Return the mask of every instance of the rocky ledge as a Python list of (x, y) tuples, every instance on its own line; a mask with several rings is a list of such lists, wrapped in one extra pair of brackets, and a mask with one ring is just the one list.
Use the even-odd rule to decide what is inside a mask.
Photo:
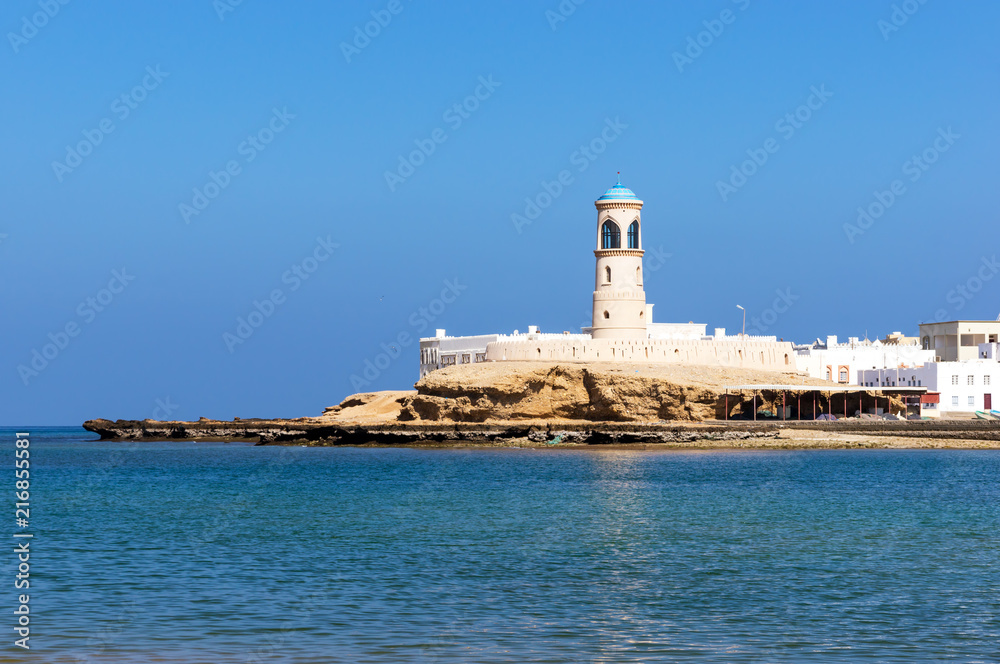
[(783, 394), (764, 391), (758, 395), (757, 406), (775, 410), (783, 401), (831, 384), (797, 375), (694, 366), (523, 363), (511, 362), (452, 367), (431, 373), (416, 384), (416, 391), (356, 393), (314, 418), (210, 420), (202, 417), (198, 422), (139, 420), (89, 420), (83, 426), (108, 440), (175, 440), (244, 441), (259, 444), (355, 445), (421, 445), (452, 444), (561, 446), (635, 444), (667, 445), (756, 446), (787, 437), (796, 429), (803, 440), (842, 437), (840, 446), (857, 443), (856, 437), (894, 437), (917, 441), (931, 439), (978, 441), (991, 445), (1000, 440), (1000, 422), (975, 421), (905, 422), (846, 420), (834, 422), (720, 421), (727, 412), (731, 417), (752, 407), (747, 394), (741, 396), (726, 393), (725, 384), (767, 384), (802, 385), (802, 390)]

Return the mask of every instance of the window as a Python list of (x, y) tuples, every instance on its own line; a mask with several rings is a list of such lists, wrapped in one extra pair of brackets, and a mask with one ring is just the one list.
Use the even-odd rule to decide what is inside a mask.
[(639, 249), (639, 225), (638, 220), (632, 222), (628, 229), (628, 248), (633, 249)]
[(846, 369), (841, 368), (839, 374), (839, 382), (844, 383), (846, 383), (848, 379), (848, 373)]
[(642, 284), (642, 279), (641, 266), (636, 268), (636, 284), (641, 286)]
[(606, 280), (605, 278), (606, 283), (611, 283), (612, 280), (611, 275), (611, 269), (608, 265), (605, 268), (605, 274)]
[(603, 314), (604, 319), (608, 319), (610, 318), (609, 313), (608, 311), (604, 311)]
[(968, 406), (973, 407), (975, 406), (975, 397), (973, 396), (969, 396), (968, 399)]
[(475, 362), (485, 362), (486, 360), (486, 354), (485, 352), (483, 353), (476, 353), (475, 358)]
[(970, 375), (968, 376), (967, 377), (967, 385), (974, 385), (974, 376)]
[(462, 355), (462, 363), (466, 364), (471, 363), (471, 355), (467, 353)]
[(991, 376), (989, 375), (985, 375), (984, 378), (984, 385), (991, 385)]
[(826, 373), (825, 378), (827, 381), (831, 380), (831, 370), (828, 366), (826, 369)]
[(952, 399), (952, 405), (954, 406), (958, 406), (959, 404), (959, 397), (957, 396), (953, 396)]
[(603, 224), (602, 231), (602, 248), (607, 249), (620, 248), (620, 229), (613, 221), (608, 220)]
[(959, 383), (959, 376), (957, 375), (952, 375), (951, 384), (954, 385), (958, 385)]
[(441, 364), (444, 366), (456, 365), (456, 355), (441, 355)]

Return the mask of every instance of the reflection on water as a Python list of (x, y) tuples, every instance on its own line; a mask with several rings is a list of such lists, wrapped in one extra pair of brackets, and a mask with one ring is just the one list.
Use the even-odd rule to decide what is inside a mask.
[(409, 662), (470, 662), (825, 661), (994, 660), (998, 652), (1000, 454), (991, 451), (641, 452), (619, 451), (258, 448), (235, 444), (152, 443), (123, 452), (118, 444), (93, 442), (81, 431), (33, 432), (33, 618), (33, 657), (46, 662)]

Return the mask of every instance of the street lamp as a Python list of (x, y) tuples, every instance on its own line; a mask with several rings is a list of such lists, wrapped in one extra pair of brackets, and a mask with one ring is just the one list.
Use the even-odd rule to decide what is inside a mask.
[(743, 323), (741, 337), (745, 337), (745, 325), (746, 311), (744, 307), (740, 305), (736, 305), (739, 310), (740, 308), (743, 312)]

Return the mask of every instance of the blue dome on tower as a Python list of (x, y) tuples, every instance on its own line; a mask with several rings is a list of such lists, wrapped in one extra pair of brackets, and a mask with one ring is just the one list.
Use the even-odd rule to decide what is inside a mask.
[(604, 193), (597, 201), (608, 200), (639, 200), (633, 191), (621, 184), (619, 175), (618, 182)]

